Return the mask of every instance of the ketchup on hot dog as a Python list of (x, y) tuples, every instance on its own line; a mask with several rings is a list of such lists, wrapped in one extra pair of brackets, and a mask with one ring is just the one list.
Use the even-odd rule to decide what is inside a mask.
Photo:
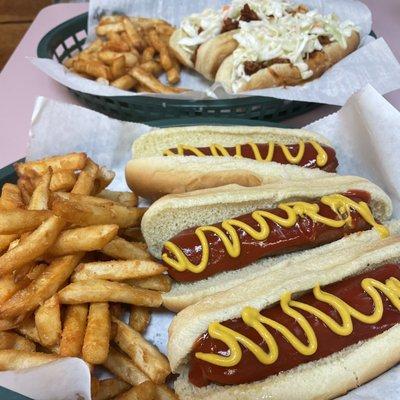
[[(379, 291), (383, 304), (383, 314), (379, 321), (373, 324), (367, 324), (352, 318), (353, 326), (352, 332), (346, 336), (340, 336), (327, 327), (320, 319), (305, 311), (297, 310), (304, 316), (315, 332), (318, 346), (316, 352), (311, 355), (304, 355), (299, 352), (277, 331), (268, 327), (278, 346), (279, 352), (277, 360), (268, 366), (258, 361), (254, 354), (241, 344), (242, 355), (240, 362), (233, 367), (222, 367), (199, 359), (195, 356), (196, 352), (219, 354), (226, 356), (228, 348), (222, 341), (211, 338), (207, 332), (201, 335), (195, 343), (191, 354), (189, 378), (190, 382), (197, 386), (204, 386), (212, 382), (220, 384), (235, 384), (248, 383), (267, 378), (280, 372), (289, 370), (299, 365), (326, 357), (359, 342), (372, 338), (389, 329), (400, 322), (400, 311), (389, 299), (386, 295)], [(391, 278), (400, 279), (400, 264), (386, 264), (376, 269), (326, 286), (323, 291), (334, 295), (363, 314), (370, 315), (374, 312), (375, 304), (372, 298), (361, 286), (363, 280), (370, 278), (383, 283)], [(262, 310), (261, 314), (285, 326), (299, 339), (306, 345), (307, 341), (304, 332), (295, 319), (284, 313), (279, 303), (269, 308)], [(268, 351), (265, 343), (256, 330), (246, 325), (240, 317), (223, 322), (222, 325), (232, 329), (244, 335), (262, 347), (264, 351)], [(307, 292), (294, 300), (316, 307), (341, 324), (341, 319), (336, 309), (325, 302), (320, 301), (315, 298), (312, 292)]]
[[(183, 282), (200, 280), (224, 271), (233, 270), (244, 267), (261, 258), (315, 247), (338, 240), (346, 235), (356, 232), (370, 229), (371, 225), (355, 210), (350, 210), (351, 223), (338, 228), (332, 227), (320, 222), (317, 222), (306, 216), (297, 218), (296, 223), (290, 227), (284, 227), (277, 223), (270, 220), (267, 221), (270, 231), (268, 237), (264, 240), (257, 240), (240, 228), (235, 228), (240, 240), (240, 254), (236, 257), (230, 257), (220, 237), (211, 231), (205, 233), (210, 253), (207, 266), (202, 272), (194, 273), (188, 270), (179, 271), (164, 261), (164, 265), (168, 266), (168, 271), (171, 277), (177, 281)], [(181, 249), (190, 262), (196, 265), (200, 263), (204, 250), (200, 243), (195, 227), (184, 230), (169, 240)], [(311, 202), (319, 206), (318, 215), (336, 220), (340, 220), (347, 216), (341, 216), (332, 210), (330, 206), (323, 204), (319, 201)], [(346, 197), (358, 203), (362, 201), (370, 203), (370, 193), (358, 190), (346, 192)], [(259, 231), (260, 226), (250, 213), (234, 219), (242, 222)], [(285, 218), (287, 214), (284, 210), (276, 208), (268, 211), (272, 214)], [(162, 253), (172, 257), (171, 253), (165, 246)], [(221, 228), (221, 223), (211, 225)]]
[[(335, 172), (338, 166), (338, 162), (334, 148), (324, 145), (320, 145), (323, 150), (326, 154), (326, 162), (322, 165), (318, 167), (317, 160), (318, 152), (314, 146), (309, 142), (304, 142), (304, 153), (299, 162), (293, 163), (299, 166), (307, 168), (319, 168), (328, 172)], [(271, 161), (272, 161), (282, 164), (292, 164), (285, 154), (281, 146), (275, 144)], [(250, 144), (241, 144), (240, 148), (241, 158), (257, 159), (255, 152)], [(270, 143), (258, 143), (254, 145), (258, 148), (260, 155), (259, 159), (266, 160), (270, 147)], [(168, 154), (179, 154), (185, 156), (192, 156), (197, 154), (188, 147), (182, 149), (183, 154), (179, 153), (178, 148), (169, 149)], [(290, 154), (294, 157), (299, 153), (299, 144), (288, 144), (286, 147)], [(206, 156), (212, 156), (212, 151), (210, 146), (208, 147), (196, 147), (196, 149)], [(231, 157), (237, 156), (237, 147), (224, 147), (223, 147)]]

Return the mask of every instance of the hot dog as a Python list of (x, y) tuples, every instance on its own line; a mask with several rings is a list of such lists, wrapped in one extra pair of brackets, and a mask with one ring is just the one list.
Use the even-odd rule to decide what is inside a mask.
[[(273, 280), (255, 279), (222, 293), (213, 296), (187, 308), (176, 316), (171, 324), (168, 352), (172, 370), (181, 374), (174, 386), (181, 399), (259, 399), (284, 400), (331, 399), (368, 381), (400, 361), (399, 343), (400, 335), (400, 236), (392, 237), (351, 247), (344, 254), (343, 249), (321, 254), (313, 260), (315, 269), (312, 273), (307, 262), (292, 259), (282, 267), (282, 274)], [(291, 272), (295, 267), (300, 273), (292, 278)]]
[(194, 68), (209, 80), (213, 79), (221, 63), (237, 47), (237, 43), (232, 36), (240, 29), (239, 25), (241, 21), (247, 22), (257, 20), (266, 20), (270, 18), (278, 18), (288, 13), (304, 12), (305, 8), (290, 5), (289, 3), (275, 0), (233, 0), (232, 3), (217, 10), (208, 8), (199, 13), (193, 14), (183, 20), (179, 29), (171, 36), (169, 44), (175, 55), (183, 64), (190, 68)]
[(179, 310), (211, 294), (225, 290), (262, 274), (269, 276), (279, 272), (278, 263), (299, 254), (307, 257), (329, 249), (346, 246), (355, 241), (388, 236), (389, 232), (384, 223), (391, 216), (391, 202), (387, 195), (370, 181), (356, 177), (330, 176), (323, 179), (283, 182), (252, 188), (241, 187), (232, 185), (173, 196), (169, 195), (155, 202), (146, 213), (142, 221), (142, 231), (151, 254), (162, 261), (175, 282), (171, 291), (163, 296), (164, 305), (173, 310)]
[(255, 186), (279, 180), (312, 178), (325, 176), (327, 172), (336, 172), (338, 162), (335, 151), (328, 140), (322, 136), (306, 130), (265, 127), (231, 126), (196, 126), (154, 130), (142, 136), (134, 142), (132, 150), (133, 158), (126, 166), (126, 177), (128, 185), (141, 196), (154, 199), (170, 193), (178, 193), (235, 183), (244, 186)]

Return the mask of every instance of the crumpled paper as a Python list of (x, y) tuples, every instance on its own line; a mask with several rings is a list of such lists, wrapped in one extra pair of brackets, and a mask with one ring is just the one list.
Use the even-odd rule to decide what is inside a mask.
[[(397, 172), (400, 166), (400, 162), (394, 149), (400, 149), (400, 112), (393, 108), (372, 86), (368, 86), (352, 96), (340, 111), (315, 122), (307, 127), (324, 135), (331, 140), (336, 150), (340, 165), (339, 170), (340, 174), (351, 174), (364, 176), (375, 182), (390, 194), (395, 207), (394, 217), (400, 218), (400, 178)], [(152, 129), (147, 125), (115, 120), (93, 111), (78, 106), (65, 104), (41, 97), (37, 99), (33, 114), (27, 159), (36, 159), (46, 156), (75, 151), (85, 151), (97, 162), (116, 171), (117, 176), (112, 188), (116, 190), (127, 190), (124, 178), (124, 166), (131, 156), (131, 145), (133, 140)], [(60, 381), (67, 378), (69, 393), (80, 393), (83, 399), (89, 399), (89, 385), (87, 372), (70, 367), (71, 359), (58, 361), (43, 367), (20, 372), (0, 372), (0, 385), (24, 394), (38, 400), (58, 400), (70, 398), (57, 390)], [(400, 398), (400, 366), (387, 372), (380, 377), (340, 398), (342, 400), (396, 400)], [(165, 353), (168, 336), (168, 327), (174, 314), (166, 311), (155, 311), (152, 315), (151, 323), (145, 334), (146, 338), (156, 345)], [(66, 369), (69, 375), (65, 377)]]
[[(344, 19), (350, 19), (360, 27), (362, 40), (361, 47), (328, 70), (320, 78), (300, 86), (281, 88), (275, 88), (252, 91), (236, 95), (227, 94), (220, 84), (213, 84), (207, 81), (193, 71), (183, 71), (180, 86), (192, 89), (192, 91), (180, 94), (167, 95), (163, 94), (149, 94), (154, 97), (195, 99), (214, 98), (227, 98), (252, 95), (274, 97), (283, 99), (304, 101), (339, 105), (343, 105), (352, 94), (369, 83), (373, 84), (380, 94), (384, 94), (400, 88), (400, 65), (383, 38), (375, 40), (367, 34), (371, 31), (371, 13), (365, 4), (356, 0), (305, 0), (297, 2), (307, 4), (311, 8), (315, 8), (325, 14), (334, 12)], [(88, 25), (90, 38), (94, 38), (94, 29), (100, 16), (113, 13), (123, 13), (134, 16), (161, 17), (178, 26), (183, 17), (208, 7), (217, 8), (227, 3), (227, 0), (200, 0), (196, 1), (178, 0), (91, 0), (90, 4)], [(92, 94), (108, 96), (121, 96), (150, 95), (125, 91), (89, 80), (70, 72), (56, 61), (45, 59), (31, 58), (32, 63), (55, 80), (72, 89)]]

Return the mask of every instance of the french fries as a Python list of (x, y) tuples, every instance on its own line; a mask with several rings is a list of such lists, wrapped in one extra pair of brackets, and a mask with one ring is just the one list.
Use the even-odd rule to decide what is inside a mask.
[[(176, 85), (180, 80), (181, 66), (171, 51), (168, 44), (170, 37), (176, 29), (162, 19), (146, 18), (130, 18), (126, 16), (106, 16), (101, 18), (95, 32), (100, 37), (78, 54), (64, 61), (64, 66), (86, 78), (94, 79), (104, 84), (109, 84), (119, 89), (162, 93), (179, 93), (184, 90), (164, 85), (156, 78), (165, 71), (169, 85)], [(131, 72), (133, 67), (138, 67), (138, 69)]]
[(154, 346), (145, 340), (139, 333), (123, 322), (114, 317), (113, 316), (112, 321), (117, 326), (117, 330), (114, 341), (122, 351), (124, 351), (143, 372), (154, 382), (158, 384), (165, 382), (166, 378), (171, 372), (167, 358)]
[(129, 192), (124, 192), (107, 190), (103, 190), (103, 191), (97, 194), (97, 197), (104, 198), (102, 199), (110, 200), (114, 202), (119, 203), (127, 207), (133, 207), (137, 206), (138, 202), (138, 197), (135, 193)]
[(117, 203), (111, 202), (107, 202), (96, 204), (87, 201), (83, 198), (72, 198), (68, 199), (61, 197), (57, 197), (53, 200), (52, 207), (52, 211), (57, 215), (69, 222), (81, 226), (104, 224), (115, 224), (122, 228), (132, 226), (138, 226), (145, 211), (144, 209), (133, 207), (126, 207)]
[(54, 259), (52, 262), (38, 278), (25, 288), (16, 293), (8, 300), (0, 306), (0, 318), (11, 319), (23, 313), (32, 311), (43, 302), (50, 297), (54, 295), (61, 286), (72, 273), (82, 256), (82, 254), (75, 255), (70, 255)]
[(60, 156), (56, 156), (44, 159), (37, 161), (31, 161), (23, 163), (16, 163), (15, 168), (19, 177), (24, 175), (31, 176), (35, 174), (40, 175), (44, 175), (50, 167), (54, 172), (62, 170), (81, 170), (85, 167), (87, 160), (87, 155), (84, 153), (69, 153), (71, 154)]
[[(91, 369), (91, 386), (93, 399), (146, 399), (169, 398), (163, 384), (170, 371), (167, 359), (138, 333), (145, 330), (150, 320), (151, 310), (162, 304), (161, 292), (170, 288), (169, 278), (164, 275), (165, 267), (151, 260), (145, 244), (126, 240), (117, 235), (143, 241), (139, 222), (146, 209), (137, 208), (138, 199), (135, 193), (117, 192), (106, 189), (115, 176), (114, 172), (98, 165), (84, 153), (73, 153), (40, 160), (17, 164), (18, 185), (6, 185), (0, 198), (0, 370), (12, 370), (38, 366), (67, 356), (81, 357)], [(97, 54), (104, 49), (101, 40), (85, 50), (82, 60), (98, 61)], [(130, 40), (125, 31), (119, 33), (111, 31), (106, 36), (125, 50)], [(105, 381), (98, 381), (94, 365), (102, 365), (116, 377)], [(131, 325), (123, 323), (129, 308)], [(142, 45), (147, 46), (144, 35)]]
[(146, 329), (150, 322), (151, 316), (150, 312), (148, 308), (139, 306), (134, 306), (134, 304), (131, 308), (129, 318), (129, 325), (136, 331), (140, 333), (141, 333)]
[(107, 400), (111, 399), (120, 394), (126, 391), (130, 388), (129, 384), (121, 380), (114, 378), (109, 378), (111, 379), (99, 380), (99, 386), (97, 392), (95, 396), (93, 396), (93, 400)]
[(0, 213), (0, 235), (7, 234), (19, 234), (31, 231), (35, 229), (53, 214), (49, 211), (40, 211), (32, 210), (17, 209), (13, 210), (2, 210)]
[(9, 350), (0, 350), (0, 371), (11, 370), (16, 370), (38, 366), (57, 360), (59, 358), (57, 355), (44, 353), (27, 351), (19, 350), (7, 349)]
[(35, 315), (35, 323), (38, 334), (41, 341), (46, 347), (50, 347), (58, 344), (60, 339), (62, 327), (61, 326), (61, 317), (60, 306), (57, 295), (54, 295), (47, 300), (36, 310)]
[[(72, 283), (67, 286), (59, 292), (59, 298), (61, 303), (66, 304), (76, 304), (107, 301), (110, 302), (119, 302), (128, 304), (132, 304), (150, 307), (160, 307), (162, 303), (161, 294), (158, 292), (145, 289), (131, 287), (130, 285), (124, 283), (105, 281), (107, 280), (93, 280), (80, 281)], [(3, 306), (0, 306), (0, 316), (2, 315), (1, 311)]]
[(156, 388), (154, 384), (150, 381), (146, 381), (142, 383), (119, 395), (114, 399), (116, 400), (153, 400), (156, 392)]
[(111, 329), (110, 314), (108, 303), (94, 303), (90, 305), (86, 330), (82, 350), (82, 355), (84, 360), (92, 364), (101, 364), (106, 361), (108, 354)]
[(80, 264), (77, 268), (75, 273), (71, 279), (73, 282), (82, 280), (95, 279), (104, 279), (114, 281), (123, 281), (127, 279), (138, 279), (161, 274), (166, 271), (165, 267), (153, 261), (129, 260), (122, 260), (118, 261), (110, 261), (86, 263)]
[(0, 209), (7, 210), (17, 209), (20, 208), (24, 208), (24, 204), (21, 192), (18, 186), (10, 183), (5, 183), (2, 188), (1, 192), (0, 201)]
[(81, 355), (82, 347), (84, 339), (86, 328), (88, 309), (87, 304), (78, 304), (67, 307), (61, 339), (59, 353), (61, 356), (70, 357), (77, 357)]
[(110, 347), (109, 353), (107, 359), (103, 365), (111, 372), (116, 376), (127, 383), (133, 386), (138, 385), (143, 382), (151, 380), (133, 363), (131, 359), (114, 348)]
[(127, 260), (148, 260), (151, 258), (147, 251), (144, 250), (140, 243), (133, 243), (119, 237), (117, 237), (109, 242), (102, 250), (103, 253), (111, 257)]
[(13, 332), (0, 332), (0, 350), (10, 349), (24, 351), (34, 352), (36, 349), (35, 343), (28, 339)]
[(56, 216), (52, 216), (47, 220), (28, 236), (20, 241), (17, 246), (7, 252), (0, 257), (0, 276), (2, 276), (9, 272), (14, 271), (44, 254), (52, 245), (55, 241), (58, 235), (64, 226), (64, 221)]
[(58, 237), (56, 241), (50, 249), (48, 253), (52, 256), (60, 256), (85, 251), (85, 252), (99, 250), (103, 249), (111, 240), (117, 236), (118, 230), (118, 225), (109, 224), (111, 225), (94, 225), (86, 227), (71, 229), (63, 231)]
[(160, 275), (151, 277), (139, 279), (133, 279), (126, 281), (127, 283), (146, 289), (154, 290), (162, 292), (169, 292), (171, 289), (171, 280), (168, 275)]

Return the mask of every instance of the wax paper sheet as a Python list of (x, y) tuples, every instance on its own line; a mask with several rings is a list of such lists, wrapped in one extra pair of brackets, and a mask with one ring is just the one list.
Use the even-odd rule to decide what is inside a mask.
[[(362, 39), (360, 48), (332, 67), (320, 78), (300, 86), (283, 88), (275, 88), (246, 92), (240, 96), (254, 95), (267, 96), (285, 99), (306, 101), (338, 105), (343, 105), (352, 94), (367, 84), (372, 83), (379, 93), (384, 94), (394, 90), (400, 88), (400, 65), (383, 38), (375, 40), (367, 34), (371, 31), (371, 13), (365, 4), (356, 0), (305, 0), (301, 2), (319, 10), (324, 14), (334, 12), (344, 19), (350, 19), (360, 27)], [(200, 0), (196, 1), (184, 0), (91, 0), (90, 4), (88, 25), (90, 34), (89, 39), (94, 37), (93, 30), (100, 16), (115, 13), (122, 13), (133, 16), (161, 17), (178, 26), (183, 17), (208, 7), (216, 8), (227, 3), (227, 0)], [(88, 93), (109, 96), (131, 96), (144, 94), (124, 91), (86, 79), (68, 71), (61, 65), (53, 60), (32, 58), (32, 63), (57, 81), (73, 89)], [(192, 91), (180, 94), (169, 95), (151, 94), (155, 97), (201, 99), (209, 97), (216, 98), (229, 98), (233, 96), (226, 93), (219, 84), (213, 84), (207, 81), (194, 72), (185, 70), (182, 74), (181, 87), (193, 89)]]
[[(340, 164), (339, 170), (340, 174), (352, 174), (367, 177), (379, 185), (389, 193), (395, 205), (395, 217), (400, 218), (400, 179), (397, 172), (400, 166), (395, 150), (400, 148), (400, 113), (395, 109), (371, 86), (367, 86), (351, 97), (340, 111), (315, 122), (307, 127), (324, 135), (330, 139), (335, 147)], [(154, 128), (146, 125), (115, 120), (98, 113), (78, 106), (64, 104), (41, 97), (37, 99), (33, 115), (27, 159), (34, 159), (74, 151), (85, 151), (97, 162), (116, 171), (117, 176), (112, 185), (113, 189), (125, 190), (124, 166), (131, 156), (131, 145), (134, 139)], [(80, 369), (71, 367), (71, 359), (58, 361), (53, 364), (20, 372), (0, 372), (0, 385), (22, 393), (38, 400), (60, 400), (74, 397), (65, 397), (65, 391), (57, 391), (58, 381), (65, 378), (69, 393), (79, 393), (85, 399), (89, 399), (89, 387), (88, 374)], [(396, 400), (400, 398), (400, 367), (396, 367), (369, 383), (340, 398), (343, 400)], [(168, 334), (167, 332), (173, 313), (166, 311), (157, 311), (152, 314), (152, 321), (145, 334), (146, 338), (156, 345), (165, 353)]]

